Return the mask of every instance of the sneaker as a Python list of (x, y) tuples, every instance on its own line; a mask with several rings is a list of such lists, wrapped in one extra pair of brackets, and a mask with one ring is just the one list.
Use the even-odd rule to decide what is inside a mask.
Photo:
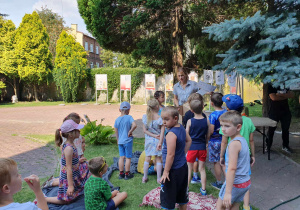
[[(251, 205), (249, 209), (252, 210), (252, 209)], [(243, 205), (243, 210), (246, 210), (244, 207)]]
[(207, 194), (206, 190), (203, 190), (201, 187), (200, 189), (200, 193), (204, 196), (208, 195)]
[(218, 184), (218, 182), (214, 182), (209, 184), (211, 185), (211, 186), (219, 190), (221, 189), (222, 185), (223, 184)]
[(135, 176), (133, 174), (129, 172), (127, 176), (126, 174), (124, 179), (127, 180), (133, 178)]
[(125, 173), (121, 174), (119, 174), (119, 179), (124, 179), (125, 177)]
[(292, 153), (291, 147), (290, 149), (287, 145), (287, 147), (282, 147), (282, 150), (290, 154)]
[(142, 181), (142, 183), (144, 183), (148, 182), (148, 178), (144, 178), (143, 176)]
[(200, 183), (201, 181), (201, 179), (197, 176), (198, 177), (193, 176), (191, 182), (193, 184)]

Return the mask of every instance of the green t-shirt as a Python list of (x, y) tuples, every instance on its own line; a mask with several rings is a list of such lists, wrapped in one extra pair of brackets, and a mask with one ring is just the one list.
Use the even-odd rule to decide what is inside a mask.
[[(250, 134), (254, 132), (256, 128), (255, 127), (252, 121), (249, 117), (243, 116), (242, 115), (243, 123), (240, 133), (242, 137), (243, 136), (246, 140), (249, 148), (250, 156), (251, 154), (249, 140)], [(220, 129), (219, 133), (223, 135), (222, 129)], [(228, 138), (228, 144), (231, 140), (229, 136)]]
[(86, 182), (84, 187), (85, 201), (85, 208), (89, 210), (93, 210), (106, 209), (107, 205), (107, 201), (111, 198), (111, 191), (109, 186), (107, 182), (102, 179), (103, 178), (91, 176)]

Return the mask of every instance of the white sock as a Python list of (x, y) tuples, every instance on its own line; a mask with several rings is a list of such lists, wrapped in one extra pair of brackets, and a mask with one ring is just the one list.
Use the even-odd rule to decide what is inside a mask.
[(222, 181), (217, 181), (217, 184), (222, 184)]
[(146, 162), (145, 160), (144, 165), (144, 179), (147, 179), (149, 166), (149, 162)]
[(162, 163), (158, 162), (157, 162), (156, 166), (157, 174), (157, 180), (160, 180), (161, 179), (162, 169), (163, 168)]

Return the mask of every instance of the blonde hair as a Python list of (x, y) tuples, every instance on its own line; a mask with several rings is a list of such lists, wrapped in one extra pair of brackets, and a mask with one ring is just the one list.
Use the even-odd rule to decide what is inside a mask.
[(163, 108), (162, 112), (168, 112), (174, 119), (177, 115), (177, 118), (179, 118), (179, 113), (177, 108), (173, 106), (168, 106), (164, 108)]
[(94, 157), (96, 158), (92, 158), (88, 163), (88, 167), (90, 172), (94, 175), (99, 177), (99, 172), (104, 171), (102, 170), (106, 167), (102, 165), (105, 164), (106, 164), (104, 157)]
[(197, 100), (202, 101), (203, 104), (203, 96), (198, 93), (193, 93), (191, 94), (190, 95), (188, 98), (187, 102), (189, 103), (193, 100)]
[(9, 184), (11, 181), (11, 170), (13, 167), (17, 167), (17, 163), (12, 159), (8, 158), (0, 158), (0, 186), (1, 190), (2, 188), (5, 184)]
[(231, 111), (228, 111), (221, 115), (219, 119), (220, 123), (221, 121), (224, 122), (229, 122), (233, 124), (235, 126), (237, 126), (239, 124), (243, 125), (243, 120), (241, 114), (242, 113), (238, 113), (240, 112), (233, 110), (229, 110)]
[(149, 101), (148, 99), (147, 106), (146, 114), (147, 116), (147, 124), (149, 124), (152, 120), (153, 109), (157, 108), (159, 106), (159, 102), (155, 99), (150, 99)]
[(190, 107), (193, 112), (197, 114), (201, 114), (203, 110), (203, 101), (201, 100), (192, 100), (190, 103)]

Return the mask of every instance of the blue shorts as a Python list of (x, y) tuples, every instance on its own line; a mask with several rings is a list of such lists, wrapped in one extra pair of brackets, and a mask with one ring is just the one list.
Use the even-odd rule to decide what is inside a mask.
[[(231, 194), (232, 196), (231, 201), (232, 205), (234, 203), (238, 203), (242, 202), (244, 197), (246, 193), (250, 188), (251, 184), (245, 188), (239, 188), (233, 187), (232, 190)], [(223, 201), (225, 192), (226, 186), (226, 181), (222, 186), (222, 187), (219, 193), (219, 196)]]
[(119, 149), (119, 153), (120, 157), (126, 156), (124, 157), (129, 158), (133, 157), (132, 156), (132, 153), (133, 141), (131, 141), (125, 144), (120, 144), (118, 145)]
[(111, 199), (110, 198), (107, 202), (107, 205), (106, 210), (115, 210), (116, 209), (114, 201)]
[(209, 162), (219, 162), (220, 160), (221, 143), (221, 140), (212, 140), (212, 139), (208, 142), (209, 154)]

